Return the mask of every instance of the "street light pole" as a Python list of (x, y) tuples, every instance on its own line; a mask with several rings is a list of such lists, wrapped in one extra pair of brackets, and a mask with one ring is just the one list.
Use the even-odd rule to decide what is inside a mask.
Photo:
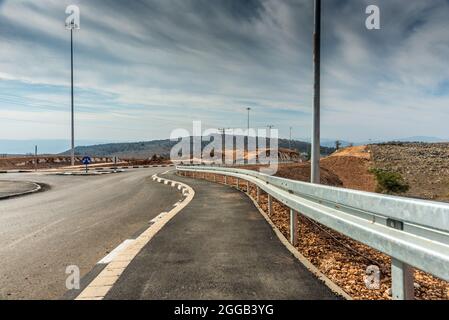
[(80, 29), (80, 11), (78, 6), (74, 5), (69, 5), (66, 9), (65, 13), (69, 15), (65, 21), (66, 29), (70, 30), (71, 59), (71, 165), (74, 166), (75, 164), (75, 152), (74, 147), (75, 149), (74, 136), (74, 87), (73, 54), (74, 56), (73, 49), (73, 33), (74, 29)]
[(249, 107), (246, 108), (247, 112), (247, 124), (248, 134), (249, 136), (250, 122), (250, 117), (249, 119), (250, 115), (250, 112), (251, 108)]
[(313, 42), (314, 52), (313, 56), (314, 72), (314, 87), (313, 110), (312, 136), (311, 164), (311, 182), (318, 184), (320, 183), (320, 58), (321, 48), (320, 44), (321, 40), (321, 0), (314, 0), (314, 29)]
[(71, 35), (71, 165), (74, 166), (75, 164), (75, 155), (74, 134), (74, 90), (73, 69), (73, 28), (70, 29)]

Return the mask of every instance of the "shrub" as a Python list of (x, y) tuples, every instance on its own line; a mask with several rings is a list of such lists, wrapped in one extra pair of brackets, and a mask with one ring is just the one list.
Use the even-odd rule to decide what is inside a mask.
[(398, 193), (406, 193), (409, 189), (409, 185), (405, 182), (403, 178), (400, 174), (396, 172), (392, 172), (384, 169), (374, 168), (369, 171), (374, 174), (376, 178), (378, 184), (376, 192), (389, 194)]

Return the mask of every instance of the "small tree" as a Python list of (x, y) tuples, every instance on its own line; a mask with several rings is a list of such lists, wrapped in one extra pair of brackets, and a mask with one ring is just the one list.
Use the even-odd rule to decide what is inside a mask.
[(306, 161), (312, 160), (311, 159), (311, 144), (308, 144), (307, 148), (306, 157)]
[(374, 168), (369, 171), (374, 174), (376, 178), (378, 184), (375, 192), (390, 194), (399, 193), (406, 193), (409, 189), (409, 185), (405, 182), (403, 178), (400, 174), (396, 172), (392, 172), (387, 170), (378, 168)]
[(341, 146), (341, 142), (338, 140), (336, 140), (335, 143), (335, 148), (337, 152), (339, 150)]

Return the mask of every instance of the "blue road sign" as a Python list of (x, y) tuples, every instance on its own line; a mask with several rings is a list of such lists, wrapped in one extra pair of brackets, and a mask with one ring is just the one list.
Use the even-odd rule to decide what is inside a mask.
[(82, 163), (85, 165), (87, 165), (91, 163), (92, 162), (90, 157), (89, 156), (85, 156), (84, 158), (83, 156)]

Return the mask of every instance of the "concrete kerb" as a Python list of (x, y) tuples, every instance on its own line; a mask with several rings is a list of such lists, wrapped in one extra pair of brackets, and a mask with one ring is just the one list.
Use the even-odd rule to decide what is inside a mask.
[(349, 295), (339, 286), (330, 279), (324, 274), (316, 267), (304, 256), (296, 249), (282, 233), (272, 221), (262, 208), (261, 208), (256, 200), (252, 198), (249, 192), (246, 192), (239, 188), (235, 185), (231, 185), (215, 181), (207, 181), (217, 183), (228, 186), (237, 190), (247, 195), (261, 214), (269, 224), (281, 242), (291, 253), (296, 259), (300, 262), (313, 274), (320, 280), (331, 290), (336, 294), (342, 297), (347, 300), (353, 300), (353, 298)]
[(28, 191), (11, 194), (4, 196), (0, 196), (0, 200), (4, 200), (17, 197), (38, 192), (42, 190), (42, 186), (40, 184), (33, 182), (28, 182), (35, 186), (34, 189)]
[(180, 182), (170, 180), (161, 178), (157, 175), (153, 175), (151, 180), (161, 182), (169, 181), (173, 187), (177, 185), (180, 187), (185, 198), (179, 202), (177, 204), (170, 212), (163, 212), (158, 216), (152, 220), (152, 223), (135, 241), (116, 256), (92, 282), (77, 296), (75, 300), (102, 300), (113, 286), (130, 263), (138, 254), (165, 225), (170, 220), (185, 207), (191, 202), (195, 194), (194, 190), (189, 186)]

